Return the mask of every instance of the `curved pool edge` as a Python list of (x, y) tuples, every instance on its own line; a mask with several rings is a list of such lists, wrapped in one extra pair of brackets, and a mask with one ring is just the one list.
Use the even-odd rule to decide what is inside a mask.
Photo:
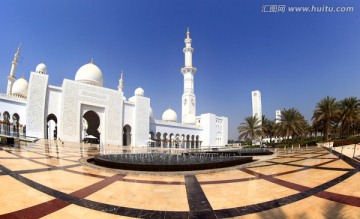
[(276, 156), (275, 152), (273, 155), (269, 155), (267, 158), (263, 159), (257, 159), (257, 157), (254, 158), (252, 162), (235, 166), (223, 168), (205, 170), (201, 170), (170, 172), (159, 172), (139, 171), (135, 171), (109, 168), (96, 165), (87, 161), (94, 161), (94, 156), (84, 157), (79, 159), (79, 163), (87, 167), (100, 171), (123, 175), (136, 175), (169, 176), (175, 176), (192, 175), (203, 174), (220, 172), (229, 170), (233, 170), (250, 167), (257, 164), (270, 160), (276, 157)]

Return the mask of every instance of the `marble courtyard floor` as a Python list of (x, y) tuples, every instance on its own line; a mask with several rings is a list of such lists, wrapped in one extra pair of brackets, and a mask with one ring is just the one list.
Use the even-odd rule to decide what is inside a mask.
[(0, 150), (0, 218), (278, 218), (360, 218), (360, 178), (359, 167), (355, 168), (322, 148), (312, 148), (292, 150), (279, 150), (276, 157), (253, 164), (210, 173), (190, 173), (182, 175), (157, 175), (105, 172), (82, 165), (77, 161), (82, 157), (91, 156), (99, 152), (81, 144), (60, 143), (39, 141), (35, 143), (28, 143), (17, 148), (2, 146)]

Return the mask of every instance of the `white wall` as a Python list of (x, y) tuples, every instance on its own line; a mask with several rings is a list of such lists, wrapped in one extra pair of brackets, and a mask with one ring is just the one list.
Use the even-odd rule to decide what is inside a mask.
[(104, 124), (103, 132), (101, 134), (101, 143), (104, 144), (122, 145), (122, 130), (123, 96), (119, 91), (97, 86), (86, 84), (65, 79), (63, 83), (63, 88), (62, 99), (60, 108), (62, 124), (61, 122), (59, 137), (66, 141), (80, 142), (82, 129), (81, 128), (82, 120), (81, 110), (83, 105), (92, 106), (96, 108), (104, 109), (104, 118), (99, 118), (101, 119), (100, 123)]
[(200, 118), (200, 125), (203, 129), (202, 137), (203, 141), (202, 147), (217, 147), (226, 145), (228, 141), (228, 121), (227, 117), (219, 117), (214, 114), (208, 113), (207, 114), (203, 114), (198, 117), (197, 118), (198, 121)]
[(47, 92), (46, 105), (46, 118), (49, 114), (53, 114), (58, 118), (56, 119), (60, 120), (59, 115), (60, 117), (60, 109), (62, 94), (62, 88), (60, 87), (48, 86)]
[(149, 128), (150, 120), (149, 116), (150, 112), (150, 99), (146, 97), (140, 96), (135, 96), (129, 99), (133, 100), (135, 102), (134, 121), (134, 128), (132, 131), (132, 138), (131, 145), (142, 146), (147, 146), (147, 142), (146, 142), (149, 138)]
[(217, 134), (214, 128), (213, 128), (215, 125), (215, 115), (213, 114), (208, 113), (206, 114), (201, 114), (200, 117), (200, 124), (203, 129), (202, 137), (203, 141), (202, 147), (216, 146), (215, 143), (216, 134)]
[(46, 122), (45, 115), (46, 103), (46, 99), (48, 84), (48, 75), (31, 72), (29, 83), (27, 99), (27, 120), (26, 129), (27, 135), (40, 138), (45, 138), (45, 128)]
[(218, 117), (222, 119), (222, 144), (220, 145), (227, 145), (228, 143), (228, 118), (226, 117)]
[[(62, 88), (60, 87), (53, 86), (49, 85), (47, 90), (46, 101), (45, 120), (45, 138), (46, 136), (50, 139), (53, 139), (55, 126), (59, 126), (61, 122), (60, 113), (60, 107), (62, 95)], [(57, 124), (56, 125), (54, 121), (50, 120), (48, 125), (47, 123), (47, 116), (51, 114), (52, 114), (56, 116), (57, 120)], [(49, 129), (48, 131), (47, 129), (47, 124)], [(48, 134), (47, 132), (49, 132), (49, 136)]]
[(122, 127), (123, 127), (128, 124), (129, 125), (130, 125), (133, 130), (134, 124), (134, 119), (135, 107), (135, 103), (130, 102), (128, 101), (124, 101), (124, 103), (123, 108), (124, 106), (123, 113), (123, 120)]

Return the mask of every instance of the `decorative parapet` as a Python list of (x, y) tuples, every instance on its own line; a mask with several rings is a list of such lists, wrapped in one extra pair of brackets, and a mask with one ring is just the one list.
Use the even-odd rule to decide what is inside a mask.
[(58, 86), (48, 85), (48, 88), (51, 90), (55, 90), (62, 91), (63, 89), (63, 88)]
[(124, 104), (129, 105), (135, 106), (135, 103), (133, 102), (124, 100)]
[(0, 93), (0, 97), (1, 99), (5, 99), (14, 101), (18, 101), (24, 103), (26, 103), (27, 99), (23, 97), (13, 95), (3, 94), (5, 93)]
[(149, 122), (157, 125), (173, 126), (174, 127), (187, 128), (203, 130), (203, 128), (199, 126), (195, 125), (186, 124), (171, 122), (169, 122), (161, 120), (153, 120), (153, 122)]

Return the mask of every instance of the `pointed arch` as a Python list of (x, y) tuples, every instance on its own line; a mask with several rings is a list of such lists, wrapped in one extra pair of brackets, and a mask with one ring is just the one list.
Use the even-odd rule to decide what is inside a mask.
[(162, 133), (158, 132), (156, 134), (156, 145), (157, 147), (161, 147), (161, 134)]
[(53, 138), (55, 141), (57, 138), (57, 119), (56, 115), (55, 115), (51, 113), (47, 117), (47, 127), (46, 138), (49, 139)]
[(8, 111), (5, 111), (3, 114), (3, 127), (5, 134), (10, 134), (10, 115)]
[(131, 126), (127, 124), (127, 126), (126, 124), (123, 128), (123, 146), (130, 146), (131, 144)]
[(150, 139), (151, 141), (149, 145), (149, 146), (154, 147), (155, 145), (155, 141), (154, 143), (155, 139), (155, 135), (154, 132), (150, 131), (149, 134)]

